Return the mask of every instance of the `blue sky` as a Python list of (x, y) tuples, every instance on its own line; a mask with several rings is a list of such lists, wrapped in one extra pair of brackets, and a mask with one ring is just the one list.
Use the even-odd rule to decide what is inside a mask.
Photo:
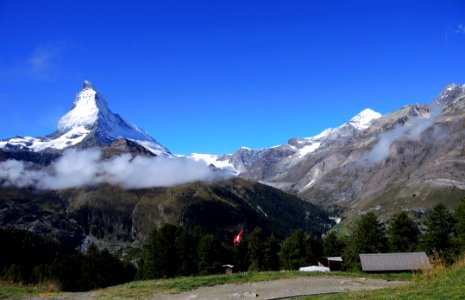
[(290, 138), (312, 136), (326, 128), (339, 126), (363, 109), (369, 107), (384, 114), (411, 103), (427, 103), (436, 97), (448, 82), (465, 83), (465, 2), (460, 1), (231, 1), (132, 1), (127, 3), (108, 1), (0, 1), (0, 137), (46, 135), (54, 130), (60, 116), (68, 111), (84, 79), (90, 80), (105, 97), (111, 109), (130, 122), (144, 129), (174, 153), (230, 153), (242, 146), (261, 148), (284, 143)]

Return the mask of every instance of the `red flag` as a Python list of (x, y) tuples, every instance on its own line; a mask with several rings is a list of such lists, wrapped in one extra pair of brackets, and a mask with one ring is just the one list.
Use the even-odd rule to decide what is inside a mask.
[(234, 246), (234, 248), (236, 248), (238, 244), (239, 244), (242, 239), (243, 235), (243, 231), (241, 228), (241, 230), (238, 234), (234, 236), (233, 240)]

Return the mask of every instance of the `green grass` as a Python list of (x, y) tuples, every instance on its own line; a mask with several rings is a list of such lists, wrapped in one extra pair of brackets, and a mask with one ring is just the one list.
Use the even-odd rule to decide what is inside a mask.
[(41, 287), (29, 286), (28, 286), (13, 284), (5, 282), (0, 282), (0, 299), (16, 298), (28, 296), (37, 294), (46, 293), (47, 289)]
[(250, 272), (243, 274), (234, 274), (229, 276), (223, 275), (218, 275), (191, 277), (182, 277), (170, 279), (156, 280), (136, 281), (125, 284), (107, 288), (97, 291), (96, 295), (96, 299), (110, 299), (117, 297), (145, 298), (160, 292), (176, 293), (191, 290), (202, 287), (220, 285), (228, 283), (240, 283), (264, 281), (274, 280), (286, 278), (291, 278), (313, 276), (334, 276), (361, 277), (380, 278), (388, 280), (410, 280), (412, 275), (410, 273), (396, 274), (381, 274), (369, 275), (361, 273), (335, 272), (325, 274), (317, 273), (306, 273), (295, 271), (290, 272), (262, 272), (258, 273)]
[[(389, 280), (411, 280), (412, 274), (408, 273), (394, 274), (367, 274), (355, 272), (341, 272), (321, 273), (291, 271), (287, 272), (248, 272), (243, 274), (223, 275), (218, 275), (187, 277), (181, 277), (169, 279), (135, 281), (120, 285), (94, 291), (94, 299), (133, 298), (137, 299), (146, 298), (158, 293), (177, 293), (191, 290), (202, 287), (220, 285), (230, 283), (240, 283), (266, 281), (287, 278), (308, 277), (315, 276), (342, 277), (360, 277), (377, 278)], [(14, 286), (4, 284), (0, 284), (0, 299), (7, 298), (16, 298), (29, 295), (51, 292), (49, 297), (56, 297), (58, 294), (45, 289), (41, 289), (28, 287)]]
[(410, 284), (400, 287), (371, 291), (363, 291), (308, 297), (303, 299), (465, 299), (465, 264), (463, 260), (455, 266), (450, 268), (440, 267), (428, 274), (420, 274), (414, 275)]
[[(309, 297), (305, 299), (463, 299), (465, 295), (465, 259), (454, 266), (447, 268), (440, 266), (425, 274), (372, 274), (337, 272), (324, 274), (318, 273), (284, 272), (270, 272), (235, 274), (230, 276), (222, 275), (191, 277), (183, 277), (171, 279), (138, 281), (99, 290), (93, 292), (94, 299), (133, 298), (137, 299), (148, 298), (157, 293), (175, 293), (192, 290), (201, 287), (219, 285), (229, 283), (240, 283), (273, 280), (285, 278), (290, 278), (318, 276), (334, 276), (379, 278), (389, 280), (411, 280), (410, 284), (400, 287), (370, 291), (363, 291), (315, 296)], [(18, 298), (47, 292), (46, 289), (0, 283), (0, 298)], [(48, 297), (56, 297), (60, 294), (52, 293)]]

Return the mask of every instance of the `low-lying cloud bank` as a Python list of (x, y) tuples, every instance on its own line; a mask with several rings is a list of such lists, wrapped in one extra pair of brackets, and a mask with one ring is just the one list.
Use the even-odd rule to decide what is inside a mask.
[(46, 169), (36, 169), (32, 165), (16, 160), (9, 160), (0, 163), (0, 183), (5, 186), (26, 187), (35, 187), (41, 189), (47, 189), (56, 190), (74, 187), (91, 186), (103, 183), (116, 184), (121, 185), (126, 188), (144, 188), (176, 185), (196, 181), (213, 181), (232, 177), (229, 173), (213, 169), (203, 162), (185, 158), (164, 158), (158, 157), (154, 158), (138, 156), (133, 158), (130, 154), (125, 154), (101, 161), (101, 152), (97, 149), (80, 150), (71, 149), (64, 152), (63, 156), (53, 163)]
[(412, 118), (405, 125), (398, 124), (392, 130), (379, 134), (378, 141), (367, 155), (362, 158), (361, 162), (373, 164), (378, 163), (388, 158), (390, 154), (390, 146), (396, 141), (401, 139), (414, 140), (419, 140), (423, 132), (429, 127), (434, 124), (441, 114), (443, 106), (435, 102), (429, 106), (430, 113), (428, 118), (420, 117)]

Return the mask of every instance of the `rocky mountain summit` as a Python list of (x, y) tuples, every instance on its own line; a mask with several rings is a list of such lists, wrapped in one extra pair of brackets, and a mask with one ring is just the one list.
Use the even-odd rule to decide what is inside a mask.
[(134, 148), (139, 154), (142, 147), (152, 155), (159, 156), (172, 156), (169, 150), (163, 146), (147, 133), (135, 126), (127, 122), (109, 109), (106, 101), (104, 98), (89, 81), (84, 81), (82, 88), (76, 97), (72, 109), (60, 119), (56, 131), (44, 137), (16, 137), (4, 140), (0, 140), (0, 150), (4, 150), (4, 152), (30, 152), (50, 154), (51, 153), (58, 153), (67, 148), (74, 147), (78, 148), (101, 147), (106, 147), (111, 146), (113, 142), (120, 139), (124, 139), (128, 145), (135, 146)]

